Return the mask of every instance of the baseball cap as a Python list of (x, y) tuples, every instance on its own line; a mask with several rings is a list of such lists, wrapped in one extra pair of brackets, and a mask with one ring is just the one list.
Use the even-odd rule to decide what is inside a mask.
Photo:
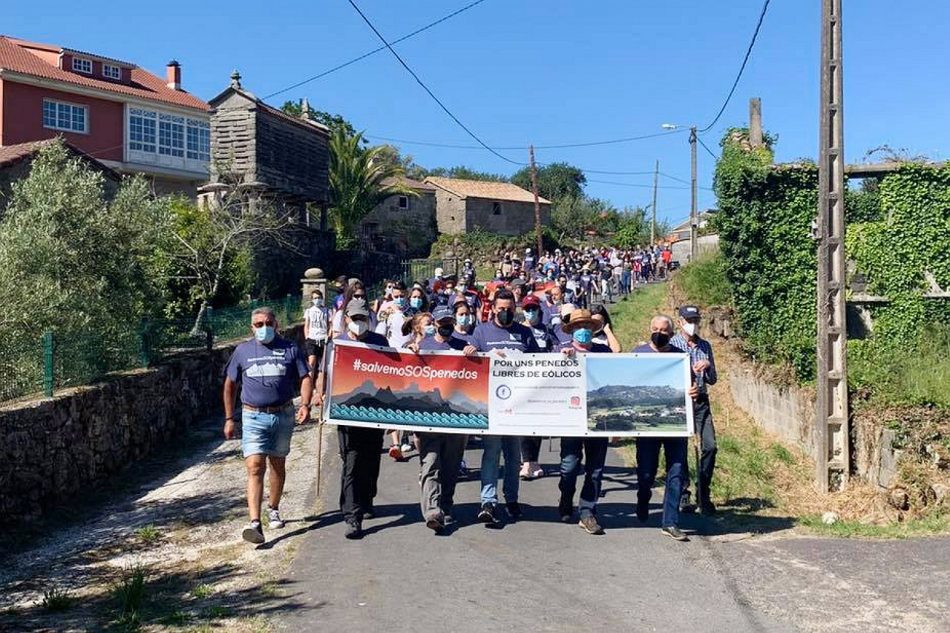
[(433, 321), (438, 322), (445, 320), (454, 320), (454, 313), (453, 309), (445, 305), (441, 305), (434, 309), (432, 313)]
[(368, 317), (368, 312), (365, 300), (360, 298), (353, 298), (348, 302), (345, 312), (346, 316), (352, 317), (359, 316)]
[(441, 277), (443, 274), (443, 268), (439, 267), (436, 267), (434, 271), (434, 275), (437, 277)]
[(532, 294), (528, 294), (522, 301), (522, 308), (526, 309), (530, 307), (539, 308), (540, 306), (540, 301), (536, 295)]
[(701, 315), (698, 307), (694, 305), (686, 305), (679, 308), (679, 314), (682, 318), (686, 319), (695, 318), (700, 318)]
[(566, 321), (574, 310), (576, 309), (574, 304), (567, 303), (561, 305), (560, 310), (560, 316)]

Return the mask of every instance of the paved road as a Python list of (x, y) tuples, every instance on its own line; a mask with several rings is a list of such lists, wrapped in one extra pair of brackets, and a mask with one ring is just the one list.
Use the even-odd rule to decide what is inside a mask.
[[(656, 510), (648, 526), (641, 526), (632, 513), (636, 478), (620, 462), (618, 453), (611, 451), (605, 497), (599, 511), (607, 531), (603, 536), (591, 536), (575, 525), (558, 522), (556, 477), (522, 483), (522, 499), (528, 506), (524, 519), (495, 531), (475, 522), (479, 486), (476, 480), (461, 482), (457, 495), (459, 527), (446, 536), (435, 536), (422, 524), (418, 504), (417, 461), (396, 464), (384, 456), (377, 506), (381, 516), (364, 524), (366, 535), (362, 541), (345, 541), (339, 517), (321, 519), (319, 529), (309, 531), (291, 571), (291, 590), (306, 607), (281, 616), (277, 624), (287, 630), (418, 631), (452, 630), (457, 631), (514, 630), (538, 631), (591, 630), (628, 631), (632, 630), (787, 631), (792, 627), (745, 604), (701, 539), (678, 544), (660, 533)], [(339, 460), (328, 459), (326, 508), (333, 509), (338, 493)], [(552, 470), (557, 459), (545, 443), (541, 459)], [(480, 450), (470, 448), (465, 458), (477, 468)]]

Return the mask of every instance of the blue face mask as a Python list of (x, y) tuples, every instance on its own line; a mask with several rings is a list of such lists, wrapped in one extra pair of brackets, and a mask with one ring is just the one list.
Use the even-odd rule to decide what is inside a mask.
[(409, 303), (411, 308), (418, 309), (422, 307), (422, 297), (412, 297)]
[(271, 342), (275, 336), (275, 330), (273, 326), (266, 325), (254, 330), (255, 336), (258, 341), (266, 344)]
[(394, 298), (393, 301), (394, 305), (398, 307), (399, 308), (403, 308), (406, 306), (406, 302), (407, 302), (405, 297), (399, 296), (401, 297)]
[(428, 325), (424, 326), (424, 334), (427, 336), (434, 336), (436, 332), (437, 329), (435, 325)]
[(593, 334), (591, 329), (587, 328), (579, 328), (573, 332), (572, 336), (574, 341), (581, 345), (587, 345), (592, 342)]
[(527, 321), (532, 324), (536, 324), (539, 320), (540, 315), (539, 311), (535, 310), (524, 310), (524, 316)]

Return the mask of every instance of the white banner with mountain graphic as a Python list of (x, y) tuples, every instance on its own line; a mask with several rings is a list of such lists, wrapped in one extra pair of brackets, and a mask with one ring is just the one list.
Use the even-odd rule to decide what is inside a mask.
[(346, 425), (433, 432), (506, 435), (635, 437), (640, 436), (688, 436), (693, 430), (692, 409), (687, 392), (690, 381), (689, 357), (684, 354), (580, 354), (570, 357), (559, 354), (481, 354), (469, 357), (454, 351), (412, 353), (339, 340), (331, 345), (324, 417), (327, 422)]

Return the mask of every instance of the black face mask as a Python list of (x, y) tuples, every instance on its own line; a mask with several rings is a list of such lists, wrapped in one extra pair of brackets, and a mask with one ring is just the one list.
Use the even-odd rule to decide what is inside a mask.
[(497, 311), (496, 316), (499, 324), (503, 326), (508, 326), (513, 322), (514, 318), (514, 310), (510, 308), (502, 308)]
[(661, 349), (667, 346), (670, 340), (670, 335), (665, 332), (655, 332), (651, 334), (651, 340), (654, 345), (657, 349)]
[(454, 331), (454, 326), (450, 324), (451, 325), (442, 325), (438, 326), (437, 330), (438, 334), (444, 338), (450, 337)]

